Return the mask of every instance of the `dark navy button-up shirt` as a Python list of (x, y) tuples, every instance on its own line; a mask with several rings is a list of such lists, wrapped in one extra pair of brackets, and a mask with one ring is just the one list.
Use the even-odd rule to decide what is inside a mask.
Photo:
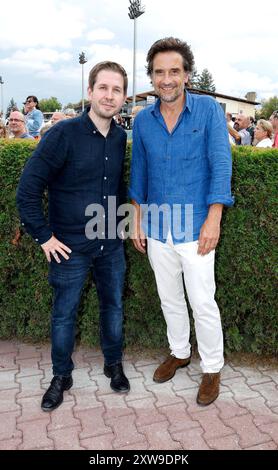
[[(62, 121), (54, 125), (43, 137), (24, 169), (19, 184), (17, 192), (17, 202), (22, 224), (26, 230), (40, 245), (51, 239), (52, 233), (61, 241), (74, 250), (82, 252), (92, 251), (112, 247), (119, 243), (119, 239), (107, 240), (108, 208), (108, 196), (116, 196), (116, 208), (125, 201), (125, 191), (123, 173), (126, 142), (126, 132), (112, 121), (109, 132), (106, 138), (99, 132), (88, 115), (88, 109), (80, 117)], [(101, 239), (90, 240), (86, 237), (85, 230), (86, 225), (92, 217), (85, 215), (86, 208), (93, 203), (103, 206), (105, 213), (105, 236)], [(42, 208), (42, 197), (46, 188), (48, 188), (48, 222)]]
[[(146, 211), (143, 220), (143, 228), (146, 234), (161, 241), (165, 241), (169, 229), (175, 243), (197, 240), (202, 226), (207, 216), (210, 204), (219, 203), (229, 206), (233, 205), (233, 199), (231, 195), (231, 184), (232, 162), (226, 122), (222, 108), (214, 99), (208, 96), (191, 94), (187, 92), (184, 108), (173, 130), (170, 134), (160, 111), (160, 100), (140, 112), (135, 119), (133, 131), (133, 147), (131, 177), (129, 196), (139, 204), (153, 205), (162, 207), (166, 205), (164, 216), (162, 211), (156, 220), (150, 212)], [(183, 208), (179, 216), (176, 211), (179, 207)], [(166, 231), (162, 226), (166, 221)]]

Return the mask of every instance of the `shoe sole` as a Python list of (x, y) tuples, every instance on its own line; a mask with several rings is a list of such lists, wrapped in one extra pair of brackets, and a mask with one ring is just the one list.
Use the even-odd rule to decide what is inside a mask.
[(166, 382), (170, 380), (174, 377), (175, 374), (178, 369), (187, 367), (190, 363), (190, 360), (189, 362), (183, 365), (178, 366), (175, 370), (173, 374), (169, 377), (168, 377), (165, 379), (156, 379), (153, 375), (153, 381), (157, 383), (162, 383)]
[[(120, 390), (116, 389), (110, 384), (111, 389), (115, 392), (118, 393), (128, 393), (130, 391), (130, 387), (126, 390)], [(109, 372), (104, 371), (104, 374), (107, 378), (111, 378), (111, 374), (107, 373)]]
[[(62, 400), (55, 406), (51, 408), (45, 408), (41, 406), (42, 411), (46, 412), (50, 412), (58, 408), (63, 402), (63, 397)], [(68, 387), (64, 389), (64, 391), (68, 391), (73, 385), (73, 381)]]
[(207, 406), (211, 404), (218, 398), (219, 394), (218, 392), (217, 396), (210, 401), (205, 403), (200, 401), (199, 402), (198, 394), (196, 400), (197, 404), (204, 407)]

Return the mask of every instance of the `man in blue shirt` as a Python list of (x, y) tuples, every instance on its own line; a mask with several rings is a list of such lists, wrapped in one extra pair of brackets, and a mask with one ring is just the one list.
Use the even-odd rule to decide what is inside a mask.
[(155, 371), (153, 379), (157, 382), (164, 382), (172, 378), (178, 368), (187, 366), (190, 362), (189, 323), (188, 312), (184, 296), (183, 277), (193, 313), (203, 376), (197, 399), (199, 405), (208, 405), (216, 399), (219, 393), (220, 371), (223, 366), (223, 337), (219, 310), (215, 301), (214, 260), (215, 250), (220, 234), (220, 224), (223, 205), (231, 206), (233, 202), (230, 185), (231, 177), (231, 155), (225, 118), (222, 108), (212, 97), (190, 94), (185, 88), (195, 62), (190, 48), (186, 43), (174, 38), (165, 38), (154, 43), (147, 55), (147, 69), (156, 93), (159, 98), (155, 105), (145, 108), (135, 119), (133, 131), (133, 149), (130, 194), (136, 209), (135, 214), (133, 241), (136, 249), (143, 253), (148, 249), (148, 256), (155, 275), (162, 308), (167, 325), (167, 334), (171, 351), (170, 357)]
[[(76, 316), (82, 289), (89, 271), (92, 271), (97, 290), (100, 306), (100, 335), (101, 345), (104, 356), (104, 374), (111, 379), (111, 388), (117, 392), (128, 392), (130, 387), (122, 368), (123, 334), (122, 330), (123, 316), (122, 295), (125, 271), (125, 263), (123, 243), (119, 237), (108, 238), (109, 215), (108, 197), (116, 198), (116, 209), (125, 199), (123, 174), (126, 140), (126, 132), (115, 124), (113, 116), (119, 112), (126, 98), (127, 84), (127, 76), (125, 71), (119, 64), (112, 62), (101, 62), (92, 69), (89, 76), (88, 94), (91, 106), (79, 117), (59, 122), (46, 133), (24, 169), (17, 192), (17, 202), (23, 226), (41, 246), (49, 263), (49, 281), (54, 290), (54, 300), (52, 314), (52, 357), (54, 377), (49, 388), (42, 399), (42, 410), (51, 411), (59, 406), (63, 400), (63, 392), (72, 386), (72, 372), (74, 365), (71, 358), (74, 346)], [(87, 232), (88, 216), (94, 214), (89, 210), (92, 205), (96, 208), (100, 207), (104, 210), (97, 224), (96, 237), (94, 232)], [(49, 223), (45, 219), (41, 205), (43, 193), (48, 188)], [(103, 226), (103, 233), (98, 229)]]

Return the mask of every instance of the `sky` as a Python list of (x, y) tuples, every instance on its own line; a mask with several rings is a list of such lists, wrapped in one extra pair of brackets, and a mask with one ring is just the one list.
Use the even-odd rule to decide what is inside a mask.
[[(2, 87), (5, 110), (12, 96), (20, 107), (28, 95), (35, 95), (40, 99), (55, 96), (64, 106), (70, 102), (79, 102), (82, 93), (81, 66), (78, 61), (80, 51), (84, 51), (88, 60), (84, 67), (86, 88), (89, 70), (99, 61), (112, 60), (121, 63), (127, 70), (129, 81), (128, 95), (132, 95), (133, 41), (133, 21), (128, 18), (129, 0), (15, 0), (11, 2), (2, 0), (0, 12), (0, 75), (5, 83)], [(248, 91), (256, 91), (258, 102), (278, 94), (278, 0), (242, 2), (218, 0), (198, 0), (194, 2), (185, 0), (141, 0), (146, 12), (137, 20), (137, 64), (136, 77), (138, 93), (152, 89), (150, 81), (145, 72), (146, 55), (153, 42), (167, 36), (174, 36), (186, 41), (192, 47), (198, 72), (206, 68), (212, 73), (217, 92), (237, 97), (244, 97)]]

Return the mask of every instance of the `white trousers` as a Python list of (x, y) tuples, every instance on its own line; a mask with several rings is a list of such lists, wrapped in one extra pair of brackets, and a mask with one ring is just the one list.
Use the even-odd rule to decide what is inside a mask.
[(183, 277), (189, 301), (193, 311), (198, 348), (201, 359), (201, 366), (203, 373), (215, 373), (220, 371), (224, 364), (223, 351), (223, 338), (220, 314), (218, 307), (214, 298), (215, 292), (214, 265), (215, 250), (204, 256), (197, 255), (198, 241), (174, 245), (170, 234), (165, 244), (156, 240), (148, 238), (148, 257), (156, 278), (157, 287), (165, 320), (167, 325), (167, 334), (171, 352), (176, 357), (182, 359), (190, 356), (191, 347), (189, 342), (190, 330), (189, 316), (184, 294)]

